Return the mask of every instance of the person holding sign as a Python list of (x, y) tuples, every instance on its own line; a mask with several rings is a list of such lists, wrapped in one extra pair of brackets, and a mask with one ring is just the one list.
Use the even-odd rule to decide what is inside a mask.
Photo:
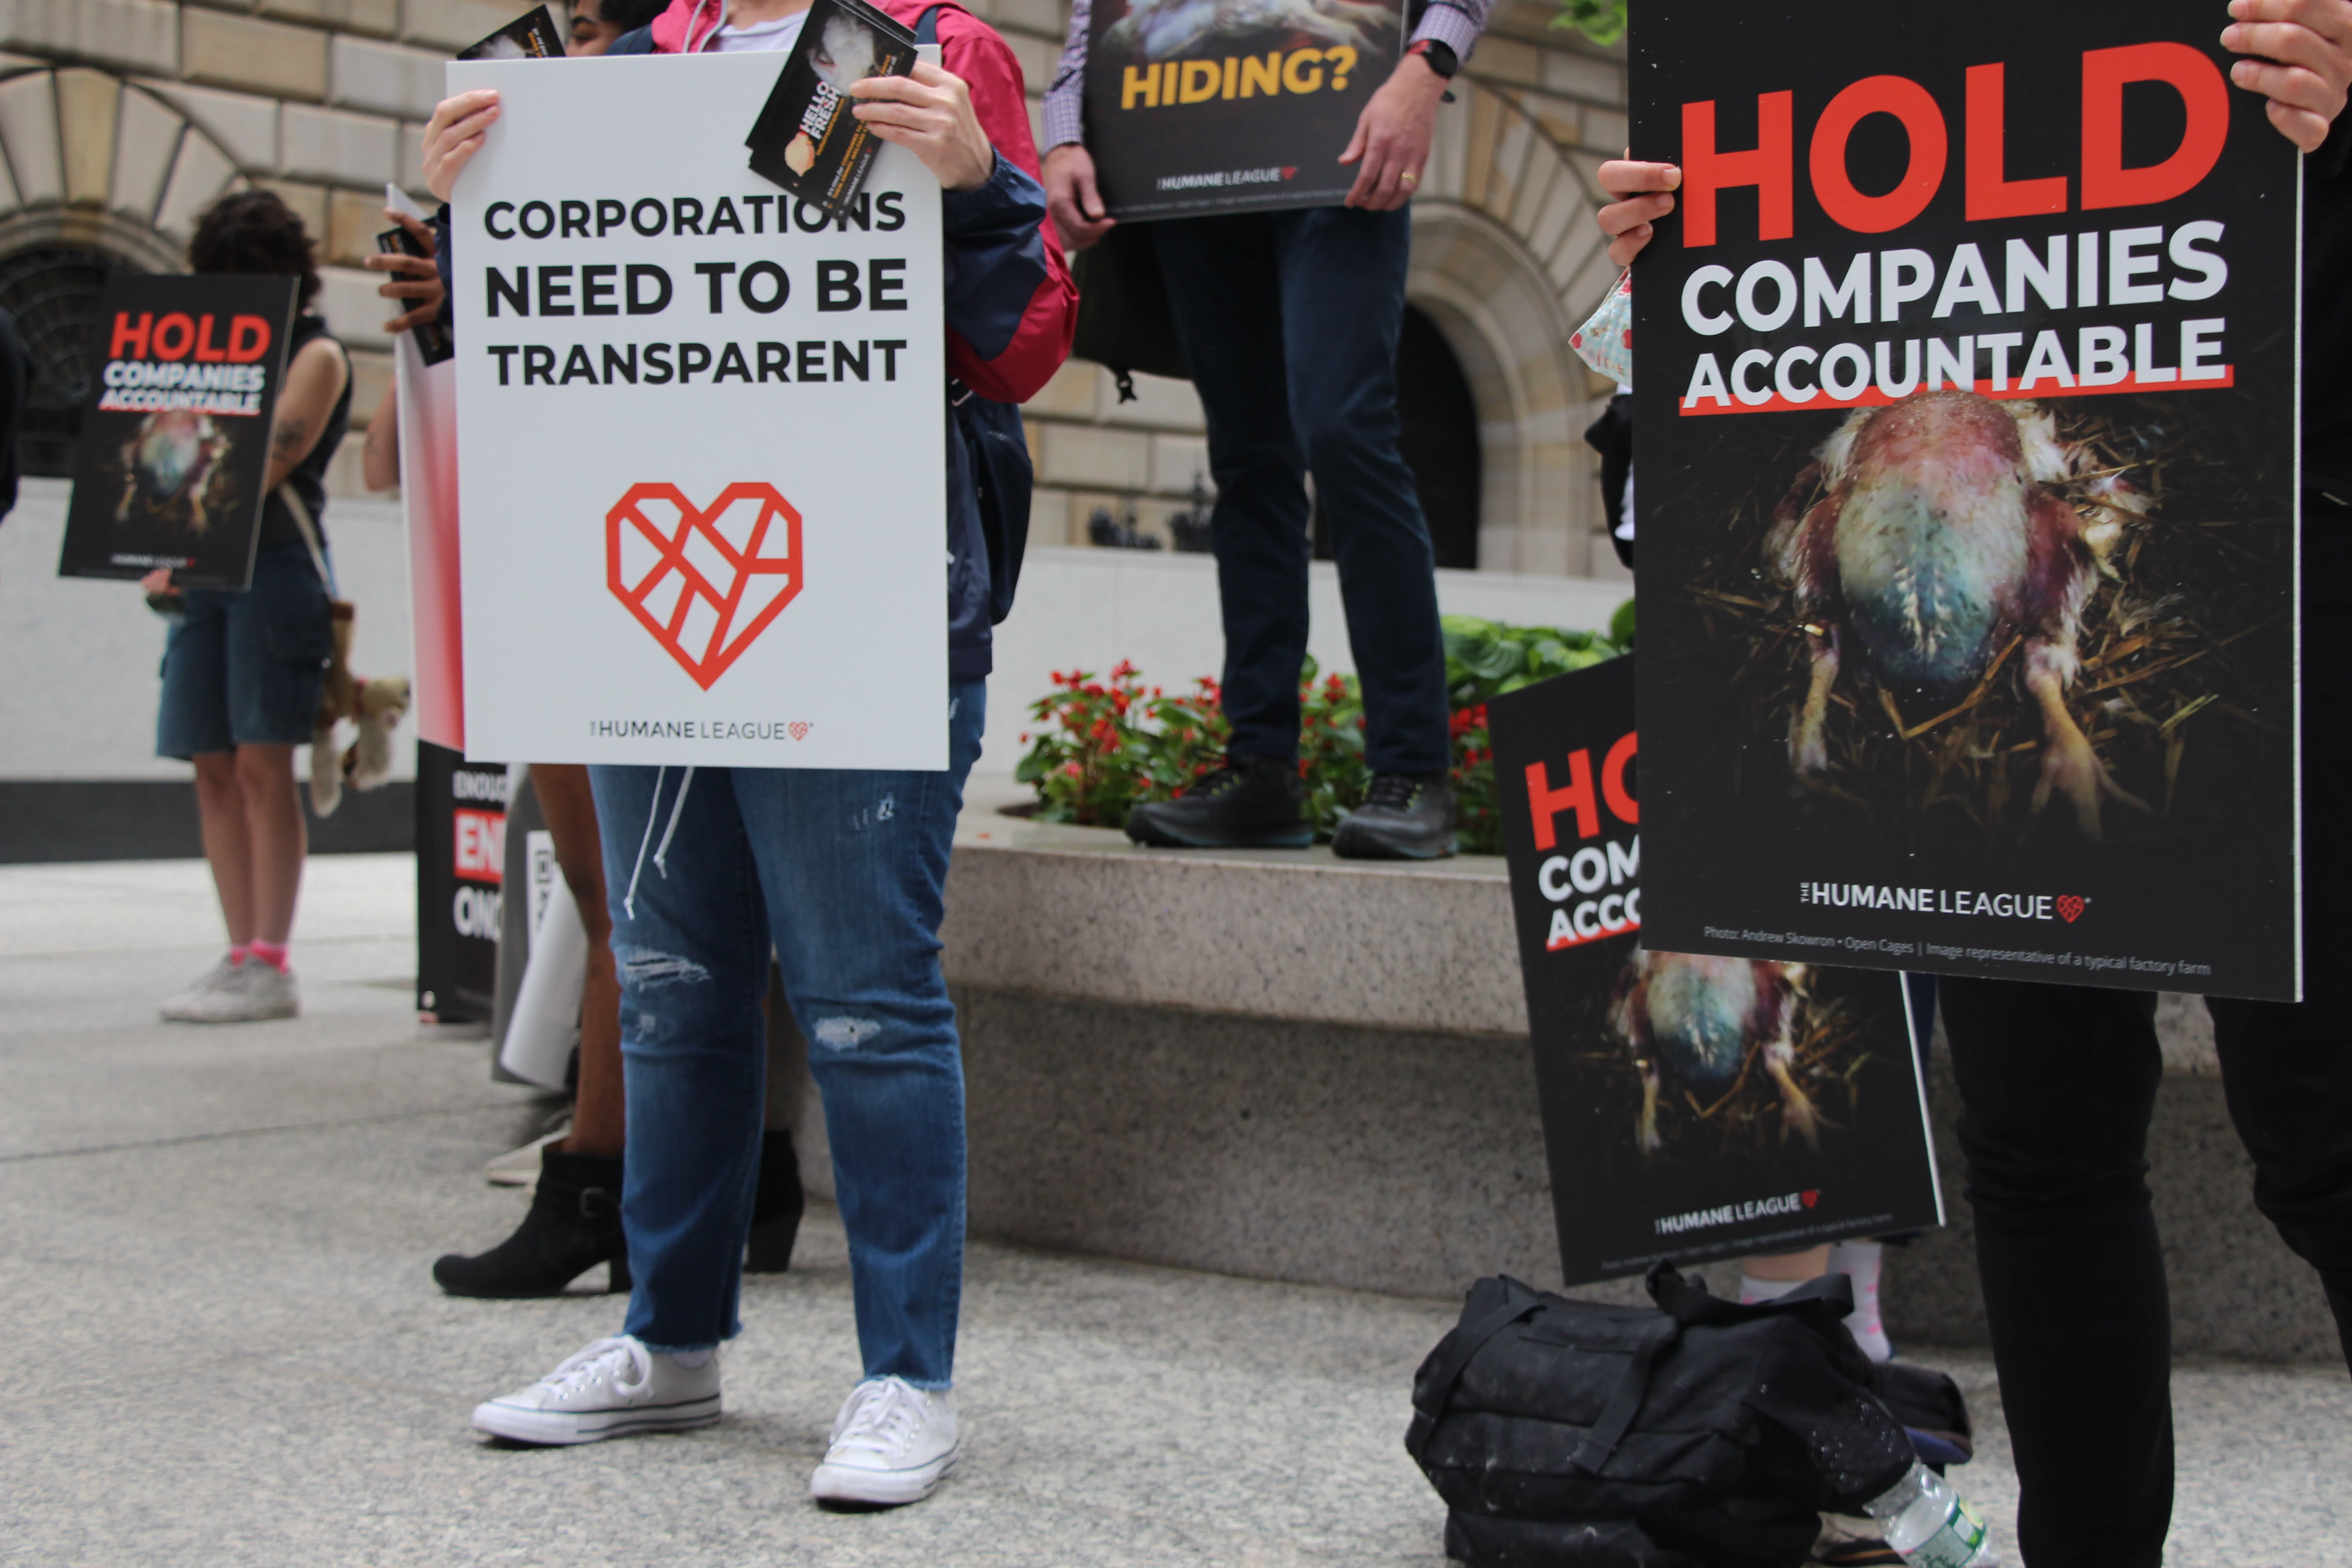
[[(760, 1008), (772, 945), (824, 1102), (852, 1265), (864, 1375), (843, 1405), (810, 1489), (823, 1502), (869, 1507), (913, 1503), (934, 1491), (960, 1454), (953, 1378), (965, 1210), (962, 1077), (953, 1009), (940, 965), (938, 934), (953, 825), (983, 728), (991, 592), (973, 467), (950, 420), (944, 532), (959, 564), (947, 605), (949, 766), (942, 772), (594, 765), (592, 772), (622, 985), (628, 1144), (622, 1213), (635, 1286), (623, 1333), (588, 1345), (535, 1384), (477, 1407), (475, 1425), (510, 1440), (560, 1445), (707, 1425), (720, 1415), (718, 1348), (735, 1334), (746, 1218), (760, 1148), (763, 1037)], [(944, 190), (948, 396), (1024, 401), (1058, 369), (1075, 323), (1075, 295), (1046, 218), (1017, 64), (999, 36), (956, 5), (887, 0), (882, 8), (919, 35), (935, 26), (944, 64), (851, 84), (859, 121), (917, 156)], [(659, 54), (791, 48), (809, 0), (676, 0), (644, 39)], [(466, 162), (499, 129), (498, 93), (478, 89), (444, 101), (428, 128), (424, 153), (429, 184), (446, 199)]]
[[(1166, 847), (1304, 847), (1312, 841), (1297, 773), (1298, 679), (1307, 638), (1309, 470), (1332, 521), (1341, 588), (1363, 691), (1371, 783), (1364, 803), (1339, 826), (1334, 852), (1361, 858), (1432, 858), (1454, 853), (1455, 813), (1433, 547), (1412, 474), (1398, 453), (1395, 360), (1410, 245), (1408, 205), (1429, 155), (1437, 105), (1485, 24), (1489, 0), (1433, 0), (1389, 79), (1370, 100), (1339, 160), (1358, 169), (1343, 205), (1160, 219), (1152, 229), (1176, 331), (1206, 414), (1216, 497), (1213, 527), (1226, 639), (1223, 706), (1234, 727), (1224, 764), (1174, 800), (1143, 805), (1129, 818), (1130, 837)], [(1092, 16), (1089, 0), (1076, 0), (1058, 74), (1045, 100), (1046, 181), (1057, 231), (1074, 250), (1091, 247), (1112, 229), (1081, 121)]]
[(173, 588), (166, 567), (142, 580), (152, 598), (177, 604), (163, 660), (157, 754), (194, 761), (203, 840), (229, 933), (229, 950), (210, 970), (163, 1005), (167, 1020), (216, 1023), (292, 1017), (299, 1011), (299, 990), (287, 957), (306, 850), (306, 822), (291, 764), (295, 747), (310, 742), (331, 640), (323, 540), (315, 533), (326, 502), (325, 471), (348, 426), (352, 376), (341, 347), (311, 306), (321, 286), (312, 243), (299, 218), (273, 193), (255, 190), (225, 196), (200, 217), (188, 251), (196, 273), (281, 275), (299, 279), (298, 310), (270, 437), (264, 485), (267, 496), (250, 587), (241, 592)]
[[(1946, 976), (1938, 984), (1964, 1113), (1959, 1124), (1990, 1328), (2020, 1480), (2019, 1545), (2032, 1568), (2157, 1568), (2168, 1529), (2173, 1483), (2167, 1274), (2147, 1183), (2146, 1142), (2162, 1069), (2152, 993)], [(2342, 1038), (2352, 987), (2339, 956), (2351, 944), (2352, 754), (2352, 123), (2342, 115), (2352, 74), (2352, 0), (2231, 0), (2220, 43), (2239, 56), (2230, 80), (2266, 98), (2269, 121), (2307, 156), (2303, 163), (2302, 735), (2304, 998), (2298, 1003), (2208, 998), (2231, 1115), (2255, 1166), (2255, 1202), (2294, 1250), (2315, 1268), (2352, 1360), (2352, 1058)], [(1628, 159), (1603, 164), (1600, 182), (1619, 199), (1599, 212), (1613, 261), (1631, 266), (1676, 203), (1681, 169)]]

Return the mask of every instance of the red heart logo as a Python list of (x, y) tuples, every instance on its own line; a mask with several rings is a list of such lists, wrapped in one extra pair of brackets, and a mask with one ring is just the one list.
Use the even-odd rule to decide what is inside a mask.
[(1818, 1189), (1802, 1191), (1800, 1194), (1804, 1206), (1810, 1209), (1816, 1205), (1820, 1194)]
[(2086, 901), (2084, 898), (2074, 895), (2061, 895), (2055, 900), (2055, 906), (2059, 914), (2070, 924), (2076, 921), (2085, 908)]
[(1281, 170), (1282, 180), (1288, 181), (1295, 177), (1297, 171), (1297, 166), (1284, 166)]
[(708, 510), (698, 508), (674, 485), (647, 483), (634, 486), (607, 514), (608, 586), (698, 686), (708, 690), (801, 590), (801, 515), (770, 484), (739, 483), (729, 486)]
[(793, 721), (787, 727), (793, 739), (797, 741), (803, 740), (812, 727), (808, 721)]

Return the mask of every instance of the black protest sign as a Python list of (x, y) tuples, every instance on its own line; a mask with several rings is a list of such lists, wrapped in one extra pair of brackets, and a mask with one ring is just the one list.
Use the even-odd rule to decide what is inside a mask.
[(1683, 195), (1633, 269), (1651, 939), (1690, 951), (2067, 983), (2290, 998), (2298, 992), (2295, 647), (2298, 155), (2267, 121), (2261, 97), (2231, 89), (2208, 0), (2103, 0), (2058, 7), (2013, 0), (1888, 14), (1862, 1), (1643, 0), (1633, 65), (1634, 153), (1684, 166)]
[(1087, 142), (1108, 212), (1120, 219), (1338, 205), (1357, 178), (1357, 165), (1339, 163), (1365, 104), (1395, 68), (1403, 37), (1401, 9), (1356, 0), (1285, 0), (1247, 7), (1202, 6), (1181, 0), (1097, 0), (1091, 15), (1084, 100)]
[(442, 1023), (478, 1021), (491, 1016), (502, 909), (508, 771), (503, 763), (468, 763), (462, 752), (426, 742), (419, 742), (416, 799), (418, 977), (418, 1011)]
[(786, 58), (775, 86), (746, 141), (752, 170), (803, 200), (836, 213), (845, 210), (857, 194), (881, 142), (854, 113), (850, 86), (869, 77), (909, 75), (917, 58), (914, 36), (877, 8), (856, 0), (814, 0)]
[(83, 418), (59, 574), (64, 576), (136, 580), (160, 566), (172, 569), (176, 587), (243, 589), (248, 585), (263, 503), (272, 419), (283, 373), (296, 292), (292, 278), (248, 276), (159, 277), (117, 274), (101, 300), (100, 331), (107, 352)]
[(1696, 956), (1645, 948), (1633, 659), (1620, 658), (1527, 688), (1488, 704), (1497, 784), (1564, 1278), (1571, 1284), (1634, 1274), (1662, 1258), (1683, 1262), (1798, 1249), (1827, 1241), (1940, 1224), (1941, 1210), (1901, 982), (1893, 974), (1766, 960)]

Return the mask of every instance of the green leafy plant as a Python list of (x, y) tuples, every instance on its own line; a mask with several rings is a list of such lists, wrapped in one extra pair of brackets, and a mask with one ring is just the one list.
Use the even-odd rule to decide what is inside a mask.
[[(1191, 692), (1173, 695), (1146, 682), (1133, 665), (1123, 660), (1102, 678), (1083, 670), (1054, 673), (1055, 689), (1029, 708), (1034, 728), (1021, 737), (1028, 747), (1015, 775), (1038, 790), (1037, 820), (1119, 827), (1137, 803), (1175, 796), (1219, 764), (1230, 734), (1217, 680), (1201, 677)], [(1493, 697), (1617, 656), (1632, 647), (1633, 616), (1630, 601), (1612, 616), (1609, 634), (1513, 626), (1472, 617), (1448, 616), (1442, 623), (1451, 707), (1452, 780), (1459, 804), (1461, 848), (1471, 853), (1499, 853), (1500, 829), (1486, 703)], [(1323, 675), (1309, 658), (1301, 675), (1300, 769), (1318, 839), (1325, 839), (1362, 799), (1371, 779), (1364, 756), (1364, 722), (1360, 686), (1354, 676)]]
[(1612, 636), (1589, 632), (1513, 626), (1473, 617), (1449, 616), (1442, 619), (1449, 693), (1455, 709), (1479, 703), (1549, 678), (1591, 666), (1624, 650)]
[(1580, 31), (1595, 44), (1604, 46), (1614, 44), (1625, 34), (1627, 24), (1627, 0), (1559, 0), (1559, 12), (1552, 20), (1551, 26)]

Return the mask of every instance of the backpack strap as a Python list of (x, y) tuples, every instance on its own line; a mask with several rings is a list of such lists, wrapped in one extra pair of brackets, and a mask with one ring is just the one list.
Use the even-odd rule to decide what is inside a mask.
[(1808, 1281), (1772, 1301), (1746, 1304), (1713, 1295), (1681, 1274), (1670, 1263), (1661, 1261), (1651, 1268), (1645, 1283), (1655, 1303), (1684, 1326), (1727, 1326), (1780, 1314), (1817, 1316), (1826, 1310), (1841, 1321), (1853, 1310), (1851, 1278), (1843, 1274), (1826, 1275)]
[(290, 483), (284, 483), (276, 492), (294, 519), (321, 584), (331, 599), (335, 596), (334, 582), (326, 562), (316, 526), (307, 504)]
[(1409, 1452), (1418, 1461), (1461, 1376), (1476, 1352), (1499, 1331), (1534, 1314), (1543, 1304), (1542, 1297), (1528, 1286), (1508, 1277), (1498, 1277), (1503, 1300), (1475, 1318), (1465, 1318), (1441, 1344), (1430, 1362), (1426, 1405), (1422, 1402), (1422, 1391), (1416, 1388), (1415, 1413), (1404, 1443)]
[(938, 44), (937, 15), (942, 6), (934, 5), (926, 7), (919, 20), (916, 31), (916, 40), (919, 46), (929, 46)]
[(1577, 1442), (1571, 1456), (1573, 1462), (1598, 1477), (1602, 1472), (1631, 1426), (1646, 1394), (1651, 1370), (1660, 1352), (1676, 1342), (1683, 1325), (1675, 1318), (1662, 1315), (1644, 1324), (1643, 1335), (1595, 1425)]

